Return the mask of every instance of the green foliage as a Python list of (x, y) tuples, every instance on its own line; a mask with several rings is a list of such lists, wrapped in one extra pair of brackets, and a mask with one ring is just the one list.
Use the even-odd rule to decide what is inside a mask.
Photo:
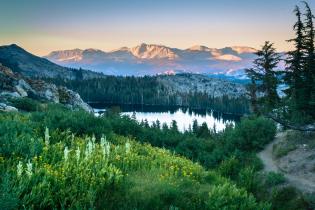
[(41, 104), (39, 102), (29, 98), (15, 98), (10, 101), (14, 107), (15, 107), (20, 110), (29, 112), (33, 111), (37, 111), (41, 110)]
[(22, 115), (16, 114), (2, 114), (0, 117), (0, 152), (1, 156), (6, 157), (10, 157), (13, 155), (20, 156), (24, 157), (33, 156), (39, 153), (42, 148), (40, 142), (39, 144), (39, 139), (36, 138), (35, 133), (33, 129), (34, 127), (32, 123), (28, 121), (26, 117)]
[(226, 160), (225, 160), (219, 165), (218, 170), (219, 172), (222, 176), (230, 178), (235, 179), (238, 175), (239, 174), (241, 165), (238, 159), (237, 160), (235, 156), (232, 156), (232, 157)]
[[(66, 209), (70, 208), (87, 209), (95, 208), (118, 209), (134, 208), (141, 209), (165, 209), (171, 206), (187, 209), (207, 209), (210, 201), (225, 208), (235, 205), (243, 206), (243, 209), (259, 209), (259, 205), (252, 196), (243, 191), (238, 189), (226, 180), (214, 173), (205, 171), (201, 166), (179, 156), (172, 154), (168, 150), (154, 148), (148, 145), (142, 145), (124, 137), (115, 136), (109, 141), (104, 137), (97, 143), (94, 137), (84, 139), (70, 135), (66, 140), (44, 145), (44, 141), (40, 141), (44, 149), (40, 153), (24, 161), (17, 157), (13, 157), (4, 163), (11, 169), (7, 171), (10, 178), (1, 180), (3, 193), (1, 199), (11, 196), (11, 198), (1, 204), (9, 208), (31, 208), (40, 209), (44, 208), (55, 209)], [(232, 203), (222, 203), (221, 198), (228, 199)], [(66, 136), (61, 133), (56, 136), (62, 140)], [(216, 190), (220, 192), (220, 198), (213, 194)], [(225, 189), (233, 189), (232, 193)], [(117, 142), (116, 145), (110, 142)]]
[[(39, 208), (69, 208), (134, 209), (147, 209), (153, 206), (157, 209), (208, 209), (211, 201), (216, 205), (220, 206), (223, 201), (212, 194), (210, 199), (209, 194), (215, 186), (217, 191), (222, 187), (233, 191), (232, 195), (222, 189), (221, 196), (229, 202), (225, 204), (227, 209), (232, 208), (229, 204), (235, 204), (237, 208), (251, 208), (254, 194), (261, 202), (270, 200), (268, 193), (260, 193), (263, 183), (258, 174), (261, 164), (252, 152), (260, 149), (261, 145), (268, 142), (265, 138), (272, 139), (272, 132), (274, 125), (263, 117), (244, 119), (234, 127), (230, 127), (221, 133), (216, 133), (212, 130), (206, 130), (204, 126), (194, 126), (197, 131), (202, 127), (207, 135), (196, 136), (199, 132), (188, 131), (182, 134), (171, 127), (154, 125), (150, 126), (145, 123), (139, 123), (132, 119), (114, 114), (106, 114), (102, 117), (96, 117), (82, 111), (69, 111), (61, 106), (51, 105), (45, 105), (41, 112), (4, 114), (0, 114), (0, 122), (1, 135), (14, 137), (4, 137), (1, 141), (16, 142), (1, 148), (1, 156), (4, 162), (0, 168), (2, 172), (8, 173), (7, 184), (3, 184), (5, 180), (1, 178), (3, 197), (12, 197), (4, 202), (6, 206), (14, 208), (14, 201), (18, 205), (33, 205)], [(108, 159), (103, 159), (102, 140), (99, 139), (105, 134), (110, 144), (110, 155)], [(94, 144), (95, 151), (87, 162), (84, 158), (90, 141)], [(24, 171), (22, 176), (24, 181), (17, 181), (17, 167), (21, 161)], [(118, 181), (108, 181), (108, 173), (112, 170), (117, 171)], [(207, 171), (200, 166), (175, 154), (180, 154), (199, 163), (207, 168), (219, 172)], [(32, 164), (33, 175), (29, 178), (25, 171), (29, 159)], [(254, 139), (257, 143), (245, 147), (237, 141), (248, 142), (248, 139)], [(139, 142), (150, 144), (167, 149), (157, 149), (145, 144), (136, 143), (132, 138)], [(254, 200), (255, 209), (261, 209), (262, 204)], [(80, 149), (80, 163), (76, 159), (76, 151)], [(49, 134), (44, 136), (46, 125), (49, 129)], [(45, 142), (49, 135), (49, 146)], [(237, 206), (241, 201), (245, 206)], [(96, 135), (95, 139), (86, 137)], [(129, 141), (128, 154), (126, 149)], [(56, 194), (63, 196), (52, 196)]]
[(288, 41), (293, 42), (295, 47), (292, 51), (288, 52), (287, 67), (284, 78), (289, 87), (286, 91), (291, 102), (287, 105), (290, 107), (290, 112), (297, 112), (304, 116), (310, 116), (314, 118), (315, 105), (314, 101), (315, 97), (315, 91), (314, 87), (315, 79), (315, 52), (314, 41), (315, 37), (313, 19), (313, 15), (311, 10), (308, 4), (304, 1), (305, 7), (305, 14), (302, 13), (300, 7), (296, 6), (294, 12), (297, 20), (294, 26), (295, 37)]
[(64, 131), (68, 130), (68, 129), (78, 135), (91, 135), (95, 134), (98, 138), (103, 134), (109, 134), (111, 130), (110, 126), (105, 118), (98, 118), (93, 115), (82, 110), (74, 111), (68, 110), (58, 105), (49, 105), (44, 112), (37, 112), (33, 113), (31, 117), (33, 121), (42, 125), (41, 129), (43, 133), (44, 125), (53, 130), (58, 129)]
[(308, 209), (308, 205), (301, 195), (293, 188), (291, 187), (283, 187), (285, 188), (275, 189), (272, 193), (271, 197), (272, 206), (271, 210), (303, 210)]
[(273, 172), (269, 172), (266, 177), (266, 182), (267, 186), (274, 186), (282, 184), (285, 182), (285, 178), (282, 174)]
[(244, 119), (240, 122), (242, 123), (237, 124), (233, 134), (234, 139), (231, 139), (231, 142), (235, 144), (237, 148), (241, 150), (248, 151), (258, 151), (264, 148), (264, 146), (273, 140), (276, 133), (276, 126), (271, 120), (261, 117), (258, 118), (250, 118)]
[(271, 207), (267, 204), (262, 204), (259, 206), (256, 205), (254, 197), (247, 194), (248, 193), (244, 190), (239, 190), (235, 187), (237, 186), (223, 184), (225, 185), (214, 186), (209, 194), (209, 199), (207, 202), (207, 209), (212, 210), (222, 209), (223, 210), (235, 210), (264, 209), (268, 209)]
[[(260, 113), (260, 112), (264, 113), (269, 111), (275, 108), (279, 102), (280, 99), (277, 92), (277, 85), (280, 83), (278, 78), (279, 72), (274, 70), (280, 61), (280, 57), (276, 50), (273, 46), (274, 44), (267, 41), (262, 48), (262, 49), (256, 52), (257, 58), (254, 62), (254, 68), (245, 70), (249, 78), (251, 78), (252, 84), (249, 86), (253, 110)], [(259, 98), (259, 100), (263, 106), (262, 110), (258, 111), (257, 106), (257, 100), (256, 91), (258, 91), (264, 95)]]
[(242, 168), (239, 173), (237, 182), (239, 186), (243, 187), (250, 192), (256, 192), (259, 190), (260, 184), (260, 180), (258, 177), (258, 175), (253, 167), (244, 167), (246, 168)]

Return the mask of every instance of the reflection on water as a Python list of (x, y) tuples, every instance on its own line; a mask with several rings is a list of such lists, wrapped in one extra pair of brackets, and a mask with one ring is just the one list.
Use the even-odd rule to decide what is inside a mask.
[(157, 120), (159, 120), (161, 124), (166, 123), (169, 127), (174, 119), (177, 122), (178, 128), (181, 132), (187, 130), (191, 128), (193, 120), (197, 120), (198, 124), (200, 125), (205, 122), (210, 129), (215, 127), (217, 131), (221, 131), (225, 128), (227, 124), (235, 124), (240, 118), (239, 116), (223, 114), (222, 113), (214, 112), (211, 110), (196, 110), (187, 108), (177, 107), (155, 106), (124, 105), (93, 104), (92, 105), (96, 111), (101, 111), (105, 109), (113, 109), (121, 111), (121, 115), (126, 115), (131, 117), (135, 116), (136, 120), (140, 122), (147, 120), (150, 125)]

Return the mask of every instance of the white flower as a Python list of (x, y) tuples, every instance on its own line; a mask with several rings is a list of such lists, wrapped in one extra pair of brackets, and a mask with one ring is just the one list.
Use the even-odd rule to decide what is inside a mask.
[(75, 137), (73, 133), (71, 135), (71, 142), (73, 145), (74, 140), (74, 136)]
[(78, 147), (75, 152), (76, 152), (76, 158), (78, 162), (80, 159), (80, 154), (81, 152), (79, 147)]
[(49, 146), (50, 140), (49, 130), (46, 126), (45, 133), (45, 143), (47, 147)]
[(96, 139), (94, 134), (92, 137), (92, 148), (94, 151), (95, 147), (96, 143), (95, 145)]
[(107, 142), (106, 139), (106, 135), (105, 137), (103, 136), (102, 135), (100, 143), (103, 148)]
[(26, 165), (27, 166), (26, 170), (26, 174), (30, 177), (31, 177), (33, 173), (32, 170), (32, 163), (30, 161), (30, 159)]
[(100, 144), (103, 151), (103, 153), (104, 157), (109, 156), (110, 152), (110, 143), (106, 140), (106, 136), (104, 137), (102, 137), (101, 140)]
[(126, 153), (129, 153), (131, 148), (131, 145), (128, 140), (125, 144), (125, 147)]
[(67, 146), (66, 146), (64, 150), (64, 156), (66, 162), (68, 160), (69, 152), (70, 152)]
[(20, 160), (17, 166), (17, 176), (20, 177), (22, 175), (23, 171), (23, 166), (21, 161)]
[(102, 146), (104, 158), (108, 157), (110, 153), (110, 143), (108, 142), (106, 142), (105, 145)]
[(86, 158), (89, 158), (93, 151), (93, 144), (91, 140), (89, 138), (89, 140), (86, 146), (85, 155)]

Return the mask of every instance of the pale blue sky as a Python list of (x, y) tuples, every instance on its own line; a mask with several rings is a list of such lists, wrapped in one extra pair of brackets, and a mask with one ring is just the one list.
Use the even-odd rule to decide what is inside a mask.
[[(296, 4), (303, 6), (299, 1), (293, 0), (169, 0), (104, 0), (100, 1), (74, 0), (0, 0), (0, 45), (15, 43), (38, 55), (44, 55), (53, 50), (79, 48), (96, 48), (104, 50), (110, 50), (124, 46), (131, 47), (143, 42), (181, 48), (187, 48), (193, 45), (199, 44), (218, 48), (227, 46), (242, 45), (258, 47), (266, 40), (274, 41), (279, 50), (289, 50), (291, 45), (284, 41), (292, 37), (292, 26), (295, 20), (292, 10)], [(315, 3), (309, 1), (312, 8), (315, 13)]]

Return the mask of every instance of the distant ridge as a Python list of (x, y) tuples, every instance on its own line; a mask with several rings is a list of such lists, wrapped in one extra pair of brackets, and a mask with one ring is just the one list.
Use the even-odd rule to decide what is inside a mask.
[(96, 49), (78, 49), (54, 51), (44, 57), (51, 61), (63, 66), (79, 68), (80, 67), (90, 69), (97, 72), (101, 72), (106, 74), (119, 75), (151, 75), (160, 74), (165, 72), (169, 72), (212, 73), (238, 71), (250, 67), (255, 56), (256, 49), (245, 46), (239, 46), (227, 47), (219, 49), (200, 45), (196, 45), (186, 49), (173, 48), (162, 45), (143, 43), (132, 48), (124, 47), (107, 52)]
[(10, 68), (14, 71), (19, 73), (27, 77), (46, 78), (54, 78), (58, 77), (66, 79), (73, 79), (79, 76), (83, 78), (82, 79), (86, 78), (90, 78), (101, 77), (101, 74), (89, 71), (80, 71), (73, 69), (66, 68), (56, 64), (44, 58), (39, 57), (32, 54), (15, 44), (0, 46), (0, 63)]

